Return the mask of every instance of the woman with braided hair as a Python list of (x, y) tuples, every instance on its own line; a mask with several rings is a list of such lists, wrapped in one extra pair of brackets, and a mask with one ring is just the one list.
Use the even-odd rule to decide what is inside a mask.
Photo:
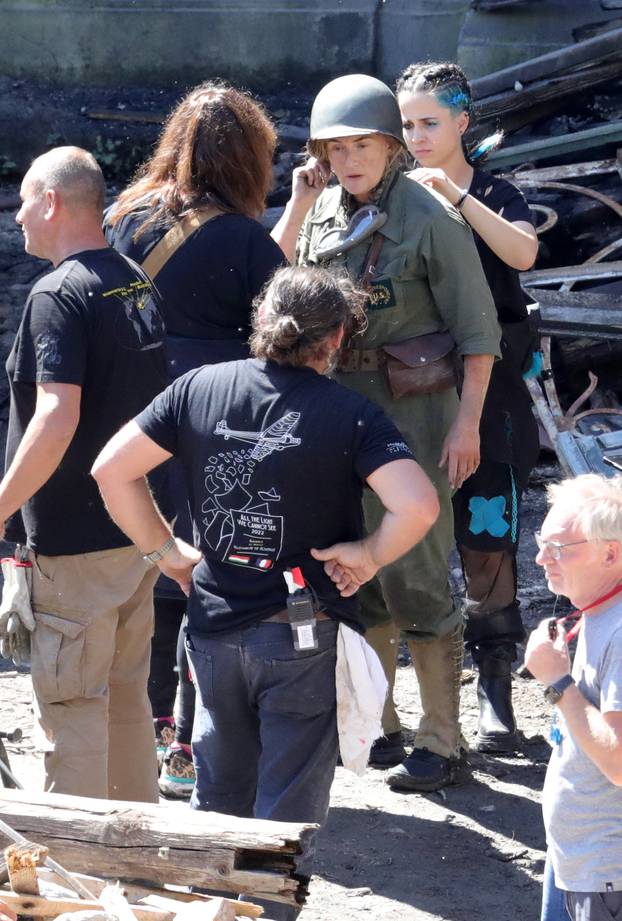
[(500, 133), (486, 139), (471, 151), (465, 142), (474, 117), (471, 89), (462, 69), (454, 63), (426, 63), (411, 64), (398, 79), (397, 94), (403, 121), (404, 138), (417, 167), (411, 175), (457, 208), (471, 227), (502, 330), (502, 360), (494, 364), (480, 425), (481, 460), (477, 471), (462, 484), (453, 497), (455, 533), (466, 585), (466, 644), (479, 670), (480, 721), (476, 749), (487, 752), (514, 751), (518, 742), (511, 700), (511, 663), (516, 657), (516, 646), (524, 637), (517, 592), (516, 552), (518, 547), (520, 498), (538, 454), (538, 430), (531, 411), (531, 401), (522, 376), (532, 363), (532, 338), (527, 317), (526, 297), (520, 286), (518, 272), (529, 269), (535, 261), (538, 246), (527, 203), (515, 185), (484, 172), (474, 164), (502, 139)]

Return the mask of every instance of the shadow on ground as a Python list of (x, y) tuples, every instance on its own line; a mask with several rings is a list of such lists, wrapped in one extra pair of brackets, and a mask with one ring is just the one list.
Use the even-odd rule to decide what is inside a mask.
[[(389, 814), (378, 811), (336, 807), (331, 810), (327, 824), (319, 838), (315, 874), (348, 889), (369, 889), (374, 894), (437, 917), (441, 905), (445, 921), (472, 921), (486, 918), (507, 921), (538, 917), (541, 891), (520, 861), (527, 860), (531, 869), (540, 870), (543, 857), (534, 855), (508, 860), (508, 855), (492, 846), (484, 829), (480, 832), (461, 824), (453, 811), (446, 814), (445, 821), (431, 821), (420, 817)], [(465, 800), (474, 798), (473, 783), (463, 787)], [(522, 798), (516, 809), (523, 810), (526, 801)], [(452, 799), (451, 810), (461, 807)], [(486, 792), (486, 802), (490, 803), (491, 791)], [(544, 847), (541, 838), (535, 846)], [(396, 848), (396, 838), (403, 844)], [(524, 850), (517, 843), (516, 852)]]

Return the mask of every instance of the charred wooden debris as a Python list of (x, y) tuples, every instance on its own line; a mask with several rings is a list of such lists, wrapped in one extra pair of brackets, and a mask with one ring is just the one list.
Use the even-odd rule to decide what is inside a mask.
[[(506, 135), (503, 145), (489, 156), (485, 168), (507, 177), (523, 190), (536, 219), (541, 251), (534, 270), (523, 273), (522, 282), (537, 304), (531, 316), (542, 341), (543, 368), (541, 376), (528, 382), (543, 431), (543, 443), (554, 449), (565, 472), (574, 474), (593, 468), (612, 475), (622, 458), (622, 277), (622, 11), (620, 19), (581, 28), (575, 43), (472, 81), (479, 138), (502, 128)], [(303, 160), (311, 98), (299, 93), (265, 99), (278, 127), (279, 144), (275, 161), (273, 189), (264, 221), (269, 228), (276, 223), (289, 196), (292, 169)], [(86, 105), (79, 116), (98, 128), (128, 132), (150, 129), (155, 134), (167, 115), (152, 100), (140, 111), (119, 101), (118, 107)], [(0, 193), (0, 209), (18, 207), (19, 195), (15, 191)], [(481, 7), (499, 5), (500, 0), (478, 0)]]
[[(0, 861), (0, 915), (68, 921), (242, 921), (263, 916), (264, 909), (252, 899), (260, 899), (292, 906), (302, 905), (306, 896), (305, 878), (297, 873), (297, 863), (306, 856), (318, 826), (247, 819), (188, 809), (187, 805), (153, 805), (4, 790), (0, 792), (0, 842), (10, 843)], [(207, 889), (230, 893), (230, 898), (200, 894)]]
[(610, 475), (622, 470), (622, 53), (622, 28), (611, 29), (611, 22), (606, 30), (562, 49), (488, 75), (472, 82), (481, 135), (501, 126), (507, 134), (503, 147), (490, 155), (486, 168), (507, 178), (521, 188), (533, 210), (541, 245), (535, 269), (522, 274), (522, 284), (534, 301), (531, 317), (540, 337), (542, 371), (527, 381), (543, 432), (543, 443), (553, 448), (566, 475), (594, 471)]

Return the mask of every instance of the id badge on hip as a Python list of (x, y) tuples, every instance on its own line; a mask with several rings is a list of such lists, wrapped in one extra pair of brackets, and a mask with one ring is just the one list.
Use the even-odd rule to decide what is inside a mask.
[(316, 608), (313, 596), (306, 584), (300, 568), (297, 567), (291, 570), (286, 570), (284, 576), (289, 592), (286, 602), (287, 604), (288, 618), (292, 633), (293, 644), (296, 651), (308, 651), (318, 649)]

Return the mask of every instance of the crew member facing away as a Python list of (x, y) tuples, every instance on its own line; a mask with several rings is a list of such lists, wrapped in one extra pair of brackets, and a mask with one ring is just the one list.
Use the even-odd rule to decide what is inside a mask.
[[(167, 335), (165, 342), (170, 380), (200, 365), (248, 357), (252, 302), (276, 269), (285, 263), (283, 253), (259, 221), (272, 180), (272, 162), (277, 139), (276, 130), (262, 106), (247, 93), (215, 81), (197, 85), (181, 100), (170, 115), (152, 157), (141, 168), (137, 176), (106, 213), (106, 237), (114, 248), (140, 263), (157, 285), (162, 300)], [(160, 790), (167, 796), (190, 797), (194, 780), (190, 745), (194, 715), (194, 689), (190, 678), (184, 642), (186, 600), (176, 583), (161, 576), (155, 588), (155, 622), (149, 688), (161, 761)], [(187, 541), (192, 541), (185, 484), (174, 461), (157, 474), (166, 481), (176, 511), (175, 533)]]
[[(336, 638), (340, 621), (363, 633), (354, 593), (380, 569), (406, 552), (426, 534), (438, 514), (437, 494), (398, 431), (379, 407), (324, 375), (334, 364), (341, 344), (361, 306), (350, 284), (320, 269), (280, 269), (260, 299), (253, 317), (252, 359), (203, 367), (182, 376), (107, 445), (92, 468), (112, 517), (140, 548), (169, 545), (170, 529), (158, 512), (145, 483), (144, 474), (174, 455), (180, 459), (187, 476), (195, 534), (202, 557), (178, 540), (158, 565), (189, 592), (187, 647), (197, 687), (198, 701), (193, 736), (196, 783), (191, 806), (237, 815), (288, 821), (323, 822), (337, 757), (335, 684)], [(301, 644), (288, 604), (288, 583), (301, 573), (312, 595), (312, 643)], [(363, 539), (362, 492), (367, 483), (385, 509), (376, 530)], [(311, 866), (299, 864), (298, 870), (308, 876)]]
[(55, 269), (37, 282), (30, 293), (7, 365), (11, 394), (6, 473), (0, 485), (0, 518), (9, 540), (26, 541), (33, 566), (32, 602), (36, 623), (32, 638), (32, 679), (40, 724), (47, 738), (44, 787), (50, 791), (98, 797), (158, 801), (154, 735), (147, 690), (153, 611), (152, 592), (157, 570), (110, 519), (89, 472), (95, 457), (114, 432), (148, 403), (167, 383), (158, 295), (140, 268), (107, 246), (101, 229), (105, 188), (101, 170), (92, 155), (76, 147), (60, 147), (36, 159), (21, 184), (22, 204), (16, 218), (24, 234), (26, 252), (51, 261)]

